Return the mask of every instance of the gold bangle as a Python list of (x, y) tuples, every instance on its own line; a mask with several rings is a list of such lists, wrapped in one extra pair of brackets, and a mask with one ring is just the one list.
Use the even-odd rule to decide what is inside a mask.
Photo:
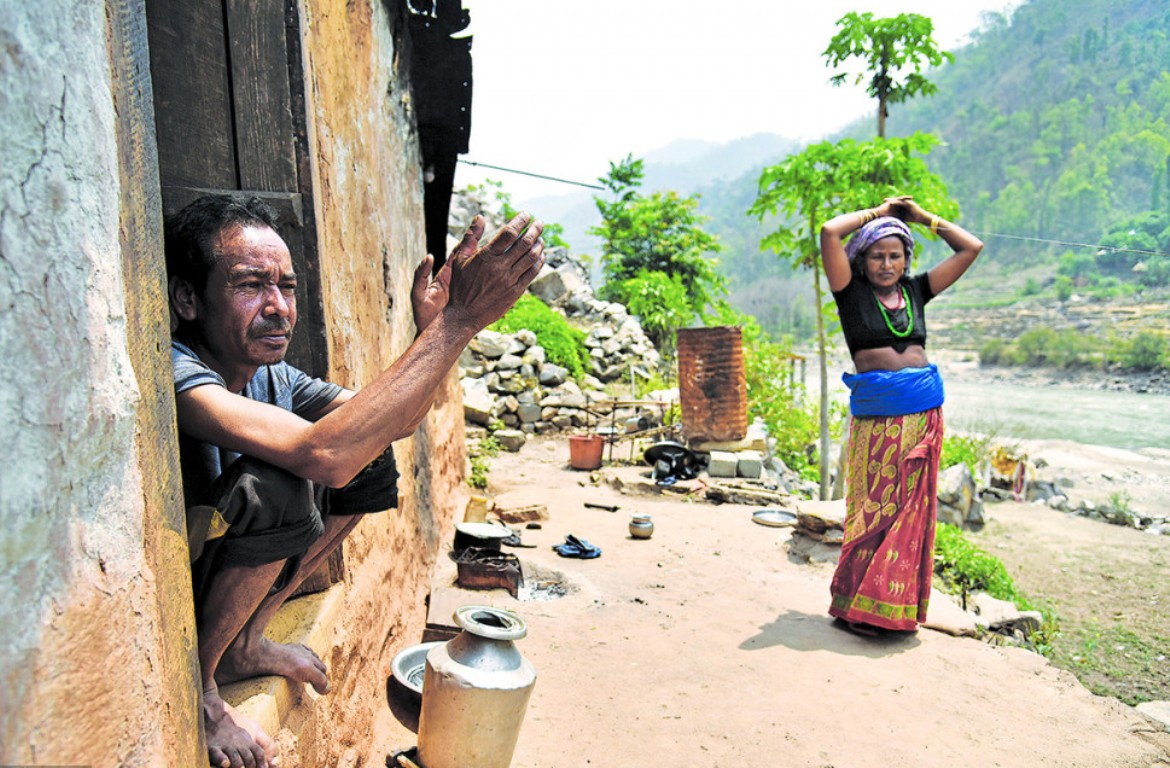
[(936, 215), (932, 215), (930, 225), (930, 230), (932, 235), (937, 235), (940, 222), (940, 217)]
[(859, 226), (863, 226), (871, 221), (876, 218), (876, 214), (870, 209), (858, 212), (861, 218), (861, 221)]

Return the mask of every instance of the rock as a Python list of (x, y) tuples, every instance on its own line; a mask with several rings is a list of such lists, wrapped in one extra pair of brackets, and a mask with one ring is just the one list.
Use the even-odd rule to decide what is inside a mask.
[(965, 463), (961, 462), (940, 472), (938, 476), (938, 500), (965, 512), (974, 496), (974, 480), (969, 469)]
[(495, 432), (493, 436), (502, 448), (510, 452), (518, 452), (526, 442), (527, 438), (526, 434), (522, 431), (511, 429), (502, 429)]
[(754, 450), (741, 451), (736, 454), (737, 464), (736, 472), (738, 477), (754, 479), (759, 479), (762, 474), (762, 458), (759, 452)]
[(521, 329), (515, 333), (515, 338), (526, 348), (532, 348), (537, 342), (537, 337), (534, 331), (526, 329)]
[(965, 516), (963, 512), (957, 508), (940, 500), (937, 506), (937, 518), (938, 522), (953, 525), (962, 528)]
[(1043, 624), (1043, 614), (1038, 611), (1021, 611), (1019, 617), (1014, 621), (1008, 624), (1005, 628), (1015, 631), (1021, 631), (1025, 636), (1029, 636), (1040, 629)]
[(542, 407), (573, 408), (581, 409), (586, 407), (586, 399), (584, 395), (568, 393), (560, 393), (554, 392), (541, 399), (539, 403)]
[(508, 342), (502, 334), (488, 330), (481, 330), (470, 342), (469, 347), (472, 351), (488, 359), (496, 359), (504, 355), (508, 350)]
[(551, 387), (556, 387), (566, 382), (568, 375), (568, 370), (562, 367), (549, 363), (545, 363), (540, 369), (539, 382), (542, 386)]
[(519, 405), (516, 413), (521, 421), (526, 423), (539, 421), (542, 417), (542, 408), (538, 405), (526, 404), (524, 405)]
[(499, 405), (492, 396), (484, 379), (462, 378), (461, 383), (463, 394), (464, 416), (468, 420), (486, 427), (499, 413)]
[(497, 504), (492, 506), (492, 511), (498, 516), (501, 521), (507, 524), (514, 524), (550, 520), (546, 505), (541, 504), (527, 505), (512, 507), (502, 507)]
[(1135, 708), (1136, 710), (1162, 726), (1163, 730), (1170, 731), (1170, 701), (1151, 701), (1138, 704)]
[(521, 368), (523, 361), (521, 357), (509, 352), (500, 357), (496, 363), (496, 370), (501, 371), (515, 370)]
[(786, 546), (790, 558), (803, 562), (814, 563), (836, 564), (840, 559), (841, 546), (825, 544), (809, 536), (803, 531), (794, 528)]
[(821, 533), (831, 528), (843, 529), (846, 512), (846, 504), (844, 499), (826, 501), (812, 500), (803, 500), (796, 503), (798, 522), (799, 527), (815, 532)]
[(714, 477), (733, 478), (737, 476), (738, 461), (734, 453), (722, 451), (713, 451), (708, 455), (710, 456), (707, 468), (707, 472), (710, 477)]
[(997, 599), (985, 593), (975, 593), (968, 596), (968, 605), (976, 612), (980, 623), (992, 629), (1000, 629), (1010, 625), (1019, 620), (1021, 616), (1020, 611), (1013, 602)]
[(981, 499), (977, 497), (972, 501), (965, 520), (966, 528), (979, 529), (986, 523), (985, 508)]
[(522, 392), (527, 388), (527, 384), (523, 378), (518, 376), (501, 379), (495, 391), (503, 393), (514, 394)]
[(961, 462), (939, 473), (938, 482), (939, 520), (961, 527), (980, 527), (985, 523), (983, 506), (978, 495), (975, 480), (966, 464)]
[(751, 505), (760, 507), (779, 506), (786, 506), (791, 503), (791, 498), (788, 494), (760, 487), (748, 487), (744, 485), (732, 485), (720, 483), (713, 483), (708, 485), (704, 493), (705, 498), (716, 503), (730, 503)]
[(523, 363), (534, 366), (534, 368), (539, 369), (547, 363), (547, 354), (543, 347), (534, 344), (527, 349), (523, 357)]
[(953, 597), (932, 587), (929, 607), (923, 627), (943, 632), (955, 636), (977, 636), (977, 627), (974, 617), (960, 606)]
[(546, 304), (554, 306), (566, 300), (570, 292), (562, 272), (546, 264), (538, 275), (529, 286), (529, 291)]

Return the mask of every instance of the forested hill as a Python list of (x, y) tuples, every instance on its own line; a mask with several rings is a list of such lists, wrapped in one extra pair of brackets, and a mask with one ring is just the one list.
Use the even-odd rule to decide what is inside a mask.
[[(1170, 285), (1170, 257), (1151, 254), (1170, 252), (1170, 4), (1163, 0), (1029, 0), (1007, 15), (988, 15), (970, 44), (953, 51), (955, 62), (929, 74), (938, 87), (937, 94), (890, 107), (889, 135), (905, 135), (919, 130), (937, 135), (943, 141), (928, 157), (929, 166), (943, 178), (962, 211), (962, 223), (984, 236), (993, 260), (996, 301), (1041, 290), (1052, 300), (1060, 294), (1059, 282), (1106, 297), (1127, 294), (1117, 283), (1135, 290)], [(720, 255), (721, 268), (731, 279), (733, 304), (757, 316), (768, 329), (802, 338), (814, 322), (806, 275), (793, 275), (789, 264), (757, 249), (763, 227), (743, 215), (755, 194), (758, 170), (737, 179), (699, 187), (702, 209), (727, 248)], [(873, 138), (877, 119), (870, 113), (841, 134), (864, 140)], [(963, 292), (977, 286), (968, 280)]]
[[(933, 151), (928, 162), (945, 180), (962, 207), (964, 223), (982, 232), (1086, 243), (1102, 243), (1165, 251), (1170, 244), (1170, 59), (1170, 5), (1164, 0), (1029, 0), (1008, 17), (991, 15), (972, 43), (956, 51), (954, 64), (934, 73), (938, 94), (891, 108), (889, 126), (891, 136), (921, 130), (937, 134), (945, 143)], [(1057, 252), (1028, 242), (997, 239), (993, 244), (1000, 259), (1028, 261)], [(1120, 264), (1100, 264), (1101, 268), (1130, 266), (1143, 256), (1133, 253)], [(866, 135), (859, 124), (851, 133)], [(872, 135), (872, 118), (864, 126)]]

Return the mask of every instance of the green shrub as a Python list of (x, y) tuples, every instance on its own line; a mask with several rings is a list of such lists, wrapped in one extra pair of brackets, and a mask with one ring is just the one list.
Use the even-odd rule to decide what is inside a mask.
[(1023, 609), (1030, 609), (1030, 605), (1017, 591), (1013, 581), (999, 559), (985, 552), (970, 542), (959, 527), (941, 522), (937, 527), (934, 557), (935, 571), (946, 587), (959, 591), (965, 603), (967, 594), (974, 591), (985, 592), (998, 599), (1011, 601)]
[(966, 464), (969, 470), (974, 475), (979, 467), (988, 456), (989, 438), (971, 435), (952, 434), (948, 433), (944, 437), (940, 462), (940, 469), (945, 469), (960, 463)]
[(634, 277), (607, 282), (602, 291), (603, 298), (625, 304), (630, 313), (639, 317), (642, 328), (661, 353), (671, 356), (675, 346), (675, 332), (694, 318), (690, 293), (684, 285), (682, 275), (670, 276), (663, 272), (641, 269)]
[(567, 369), (576, 380), (582, 378), (585, 372), (583, 362), (589, 356), (584, 344), (585, 334), (570, 325), (564, 317), (556, 313), (540, 300), (531, 294), (526, 293), (517, 302), (500, 320), (490, 326), (491, 329), (503, 333), (512, 333), (526, 329), (536, 334), (539, 343), (545, 350), (548, 361)]
[(1015, 348), (1006, 340), (993, 338), (985, 342), (979, 349), (979, 360), (981, 365), (1017, 365), (1022, 363)]
[(1123, 366), (1143, 370), (1151, 370), (1161, 367), (1166, 366), (1167, 356), (1170, 352), (1165, 338), (1152, 331), (1144, 331), (1139, 333), (1130, 342), (1122, 343), (1120, 361)]
[(1103, 357), (1103, 345), (1101, 341), (1073, 329), (1053, 330), (1049, 328), (1033, 328), (1021, 334), (1015, 342), (1015, 357), (1023, 364), (1036, 366), (1047, 365), (1065, 369), (1089, 366), (1099, 362)]

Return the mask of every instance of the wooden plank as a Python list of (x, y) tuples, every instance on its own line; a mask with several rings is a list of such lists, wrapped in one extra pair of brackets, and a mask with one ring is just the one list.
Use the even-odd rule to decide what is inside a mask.
[(231, 67), (237, 155), (241, 188), (269, 191), (297, 191), (296, 159), (290, 98), (288, 54), (285, 33), (284, 0), (226, 0), (227, 34)]
[(196, 648), (190, 576), (187, 564), (186, 530), (175, 423), (173, 381), (168, 348), (169, 329), (163, 256), (157, 159), (145, 10), (138, 0), (112, 0), (106, 3), (110, 41), (110, 67), (116, 118), (114, 127), (118, 151), (119, 229), (126, 316), (126, 347), (142, 399), (135, 411), (135, 443), (142, 478), (140, 491), (144, 505), (143, 554), (155, 581), (154, 597), (161, 620), (160, 645), (154, 654), (156, 674), (161, 678), (161, 700), (150, 699), (165, 710), (168, 727), (161, 731), (161, 741), (148, 756), (128, 747), (118, 758), (130, 763), (152, 759), (174, 765), (195, 765), (208, 758), (197, 697), (200, 676)]
[(162, 186), (194, 186), (233, 189), (238, 187), (223, 12), (221, 2), (189, 2), (185, 0), (152, 0), (146, 3), (151, 71), (154, 90), (155, 120)]

